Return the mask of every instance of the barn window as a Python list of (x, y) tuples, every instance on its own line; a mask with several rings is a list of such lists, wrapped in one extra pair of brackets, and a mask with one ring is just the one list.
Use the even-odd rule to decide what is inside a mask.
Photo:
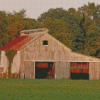
[(47, 46), (48, 45), (48, 41), (46, 39), (44, 42), (43, 40), (43, 45)]

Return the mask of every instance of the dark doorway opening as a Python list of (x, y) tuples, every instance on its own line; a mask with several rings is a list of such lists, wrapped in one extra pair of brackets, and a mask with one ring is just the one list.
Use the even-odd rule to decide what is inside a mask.
[(71, 62), (70, 73), (71, 80), (72, 79), (82, 79), (89, 80), (89, 63), (87, 62)]
[(89, 80), (89, 74), (85, 73), (77, 73), (79, 74), (75, 73), (71, 73), (70, 76), (71, 74), (71, 79), (84, 79)]
[(53, 75), (54, 71), (53, 64), (53, 62), (35, 62), (35, 79), (46, 79), (48, 75)]

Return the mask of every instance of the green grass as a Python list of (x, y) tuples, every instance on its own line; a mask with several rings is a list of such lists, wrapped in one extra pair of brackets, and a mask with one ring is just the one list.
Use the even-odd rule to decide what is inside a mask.
[(0, 100), (100, 100), (100, 80), (77, 80), (63, 79), (59, 80), (51, 79), (52, 80), (44, 79), (38, 79), (33, 80), (27, 79), (0, 79)]

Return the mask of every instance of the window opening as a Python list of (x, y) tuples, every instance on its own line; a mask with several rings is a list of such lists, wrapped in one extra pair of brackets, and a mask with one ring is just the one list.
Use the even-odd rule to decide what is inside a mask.
[(48, 41), (44, 40), (46, 41), (43, 41), (43, 45), (48, 45)]

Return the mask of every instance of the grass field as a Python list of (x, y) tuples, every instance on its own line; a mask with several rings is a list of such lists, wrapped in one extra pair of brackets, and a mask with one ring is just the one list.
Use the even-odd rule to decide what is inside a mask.
[(52, 80), (44, 79), (37, 79), (33, 80), (27, 79), (0, 79), (0, 100), (100, 100), (100, 80), (76, 80), (64, 79), (58, 80), (50, 79)]

